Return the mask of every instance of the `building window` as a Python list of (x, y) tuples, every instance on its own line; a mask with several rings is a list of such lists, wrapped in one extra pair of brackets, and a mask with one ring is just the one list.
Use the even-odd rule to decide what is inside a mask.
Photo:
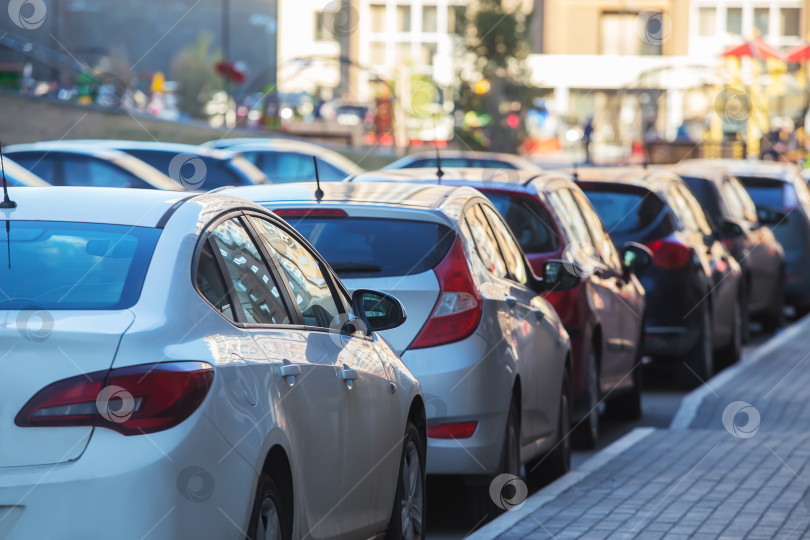
[(316, 11), (315, 14), (314, 37), (315, 41), (335, 41), (335, 29), (331, 27), (337, 19), (335, 12)]
[(396, 64), (407, 64), (411, 63), (412, 57), (411, 45), (408, 41), (408, 43), (396, 43)]
[(370, 42), (370, 61), (372, 65), (386, 65), (386, 46), (384, 42)]
[(462, 36), (466, 34), (467, 19), (466, 18), (466, 5), (456, 5), (454, 6), (449, 6), (448, 11), (448, 33)]
[(411, 7), (406, 5), (400, 5), (396, 7), (397, 13), (397, 32), (411, 32)]
[(700, 7), (698, 14), (698, 32), (700, 36), (709, 37), (716, 35), (717, 9), (714, 7)]
[(671, 28), (667, 27), (669, 19), (661, 12), (646, 10), (638, 15), (638, 23), (640, 27), (638, 34), (641, 38), (640, 45), (640, 54), (645, 55), (662, 55), (662, 43), (668, 38)]
[(790, 37), (800, 37), (800, 8), (781, 8), (780, 13), (780, 30), (781, 36)]
[(424, 66), (433, 66), (434, 57), (437, 52), (437, 43), (422, 43), (420, 51), (421, 53), (420, 64)]
[(754, 26), (761, 36), (765, 36), (769, 34), (769, 8), (754, 8)]
[(667, 30), (664, 26), (665, 20), (661, 14), (653, 15), (647, 12), (642, 14), (631, 12), (604, 12), (601, 16), (600, 50), (601, 54), (610, 55), (662, 55), (662, 44), (665, 39)]
[(729, 34), (742, 35), (742, 8), (738, 7), (731, 7), (727, 9), (726, 22), (726, 30)]
[(422, 31), (425, 32), (433, 33), (437, 31), (437, 7), (425, 5), (422, 9)]
[(370, 14), (370, 21), (371, 25), (370, 28), (372, 32), (384, 33), (386, 30), (386, 5), (372, 4), (369, 6)]

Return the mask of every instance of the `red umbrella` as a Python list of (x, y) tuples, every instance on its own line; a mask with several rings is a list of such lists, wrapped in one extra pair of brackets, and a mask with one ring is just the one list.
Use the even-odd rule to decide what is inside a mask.
[(810, 43), (805, 42), (792, 48), (785, 53), (785, 61), (789, 63), (802, 63), (810, 60)]
[(761, 37), (758, 36), (750, 40), (745, 41), (743, 44), (732, 47), (721, 54), (724, 57), (737, 57), (735, 58), (750, 57), (755, 58), (759, 60), (778, 59), (782, 58), (779, 52), (764, 41)]

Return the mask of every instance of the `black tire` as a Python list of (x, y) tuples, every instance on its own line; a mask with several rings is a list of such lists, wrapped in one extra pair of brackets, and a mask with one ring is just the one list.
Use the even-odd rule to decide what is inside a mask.
[(247, 540), (264, 540), (268, 537), (268, 528), (276, 530), (269, 535), (270, 539), (290, 540), (292, 535), (292, 501), (284, 501), (277, 486), (270, 476), (262, 473), (259, 480), (248, 529)]
[(643, 381), (642, 363), (644, 346), (644, 330), (642, 325), (637, 344), (636, 355), (631, 375), (633, 383), (632, 389), (617, 396), (606, 403), (606, 414), (613, 419), (627, 421), (632, 421), (639, 420), (642, 416), (642, 403)]
[(572, 440), (575, 448), (580, 449), (594, 449), (598, 443), (599, 425), (599, 373), (594, 349), (595, 343), (591, 349), (588, 360), (588, 371), (586, 383), (585, 404), (585, 416), (577, 421), (573, 429)]
[(711, 307), (707, 304), (700, 315), (702, 320), (700, 332), (695, 344), (686, 354), (672, 358), (678, 374), (677, 378), (679, 387), (686, 389), (691, 389), (705, 382), (712, 376), (714, 367), (713, 354), (713, 332), (711, 317)]
[(420, 540), (425, 538), (426, 466), (425, 457), (426, 453), (425, 444), (417, 428), (409, 421), (406, 426), (394, 503), (386, 536), (387, 540)]
[(739, 302), (735, 302), (733, 314), (732, 327), (732, 334), (728, 343), (721, 349), (717, 352), (715, 366), (719, 370), (732, 365), (738, 362), (741, 356), (742, 349), (743, 319), (742, 313), (743, 309)]
[(774, 333), (785, 324), (784, 309), (784, 295), (780, 284), (777, 289), (777, 292), (775, 300), (771, 307), (762, 317), (760, 321), (765, 332), (770, 333)]
[(570, 469), (571, 463), (571, 437), (569, 432), (571, 423), (571, 400), (572, 392), (569, 372), (566, 370), (563, 380), (560, 399), (560, 405), (558, 417), (558, 435), (554, 447), (550, 452), (531, 461), (526, 465), (527, 481), (530, 489), (537, 489), (553, 481), (567, 473)]

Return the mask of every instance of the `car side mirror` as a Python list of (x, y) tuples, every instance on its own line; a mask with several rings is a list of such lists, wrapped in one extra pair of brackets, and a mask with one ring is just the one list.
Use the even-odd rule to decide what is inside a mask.
[(626, 273), (632, 273), (637, 274), (642, 272), (651, 266), (653, 261), (653, 255), (650, 249), (641, 244), (634, 242), (627, 242), (623, 247), (621, 253), (622, 266)]
[(717, 223), (718, 232), (721, 239), (733, 239), (741, 237), (744, 233), (742, 227), (738, 224), (734, 222), (722, 219), (718, 219), (716, 225)]
[(569, 290), (577, 286), (580, 282), (582, 277), (586, 272), (581, 266), (573, 262), (558, 260), (550, 260), (545, 262), (543, 266), (542, 279), (539, 283), (541, 292)]
[(395, 328), (401, 326), (407, 319), (406, 311), (402, 303), (392, 295), (377, 291), (365, 289), (356, 289), (352, 295), (352, 308), (354, 313), (366, 326), (367, 333), (371, 331), (381, 331)]
[(767, 207), (757, 207), (757, 216), (761, 224), (766, 225), (775, 225), (784, 221), (787, 215), (785, 213), (773, 208)]

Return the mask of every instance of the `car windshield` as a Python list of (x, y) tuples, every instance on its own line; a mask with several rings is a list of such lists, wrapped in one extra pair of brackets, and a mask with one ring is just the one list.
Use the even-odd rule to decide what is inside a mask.
[(594, 187), (582, 185), (583, 190), (601, 219), (607, 231), (619, 245), (627, 241), (643, 241), (666, 236), (675, 231), (667, 205), (658, 196), (647, 190), (612, 190), (607, 187)]
[[(240, 186), (252, 184), (249, 180), (230, 166), (228, 160), (212, 158), (204, 155), (195, 155), (186, 159), (180, 158), (175, 162), (175, 158), (184, 154), (161, 150), (139, 149), (121, 149), (127, 153), (145, 162), (181, 184), (188, 189), (206, 191), (225, 186)], [(199, 166), (197, 159), (201, 160), (202, 166)]]
[(439, 223), (408, 220), (344, 217), (306, 217), (302, 218), (288, 218), (289, 223), (301, 233), (320, 253), (341, 278), (404, 276), (425, 272), (438, 264), (449, 250), (455, 238), (455, 233), (451, 228)]
[(30, 309), (67, 310), (124, 309), (134, 305), (139, 296), (147, 268), (161, 231), (159, 229), (119, 225), (39, 221), (11, 221), (0, 227), (0, 309)]
[(557, 251), (559, 245), (556, 229), (548, 212), (540, 205), (523, 197), (500, 193), (486, 193), (489, 199), (504, 218), (514, 233), (522, 249), (527, 253), (541, 253)]

